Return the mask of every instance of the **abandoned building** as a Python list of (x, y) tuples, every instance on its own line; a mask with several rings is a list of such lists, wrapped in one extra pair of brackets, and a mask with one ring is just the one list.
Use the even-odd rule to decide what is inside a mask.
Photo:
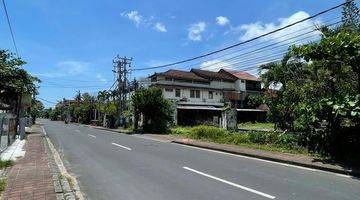
[(172, 100), (176, 107), (174, 117), (177, 124), (182, 125), (209, 124), (219, 125), (223, 117), (222, 114), (224, 107), (231, 107), (237, 109), (237, 117), (238, 121), (260, 121), (265, 120), (266, 114), (266, 109), (253, 108), (249, 108), (244, 105), (247, 96), (251, 94), (262, 94), (261, 81), (256, 77), (246, 72), (233, 71), (222, 69), (216, 72), (198, 69), (191, 69), (190, 71), (170, 70), (160, 73), (156, 73), (148, 77), (151, 81), (150, 87), (157, 87), (162, 89), (165, 98)]

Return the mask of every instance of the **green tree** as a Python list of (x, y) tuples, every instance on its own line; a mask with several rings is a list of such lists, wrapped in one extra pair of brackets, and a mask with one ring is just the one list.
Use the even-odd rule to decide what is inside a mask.
[[(275, 84), (281, 88), (275, 93), (269, 93), (267, 99), (271, 114), (274, 120), (279, 123), (282, 128), (302, 131), (306, 133), (303, 141), (310, 149), (339, 158), (348, 158), (348, 152), (353, 152), (360, 151), (360, 135), (355, 133), (359, 131), (360, 89), (359, 75), (360, 53), (360, 38), (359, 31), (353, 31), (356, 29), (347, 29), (348, 25), (343, 25), (335, 29), (331, 29), (324, 27), (321, 28), (322, 35), (320, 41), (298, 46), (291, 47), (288, 53), (280, 63), (272, 63), (262, 67), (267, 70), (261, 77), (268, 89)], [(346, 20), (354, 22), (353, 17)]]
[(32, 119), (33, 123), (35, 123), (36, 118), (41, 116), (44, 110), (44, 106), (42, 102), (38, 100), (34, 99), (32, 99), (32, 104), (30, 110), (30, 115)]
[(343, 25), (343, 29), (354, 31), (360, 31), (360, 13), (359, 9), (356, 5), (355, 1), (353, 0), (346, 0), (346, 3), (343, 8), (342, 15)]
[(37, 89), (35, 84), (41, 80), (27, 73), (28, 72), (20, 67), (25, 64), (25, 62), (8, 51), (4, 50), (0, 50), (0, 101), (13, 106), (11, 107), (16, 107), (16, 103), (20, 100), (21, 94), (29, 93), (28, 94), (37, 94)]
[(145, 132), (158, 133), (164, 133), (168, 131), (169, 124), (172, 120), (172, 115), (173, 111), (171, 106), (172, 102), (164, 98), (161, 90), (157, 88), (150, 88), (146, 89), (142, 89), (138, 90), (133, 94), (132, 99), (132, 103), (135, 117), (141, 113), (143, 116), (143, 129)]

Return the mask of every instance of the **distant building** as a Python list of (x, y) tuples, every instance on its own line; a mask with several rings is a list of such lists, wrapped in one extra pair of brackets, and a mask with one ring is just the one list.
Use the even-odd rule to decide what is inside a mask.
[[(220, 121), (222, 107), (227, 103), (237, 108), (240, 113), (243, 107), (243, 103), (247, 95), (256, 93), (257, 94), (262, 94), (261, 82), (258, 78), (246, 72), (232, 71), (222, 69), (217, 72), (197, 69), (192, 69), (189, 71), (173, 70), (169, 70), (165, 72), (152, 74), (149, 78), (151, 81), (149, 85), (151, 87), (157, 87), (162, 89), (165, 98), (172, 100), (176, 103), (176, 116), (179, 124), (193, 124), (207, 122), (216, 124)], [(249, 111), (252, 109), (246, 109)]]
[(69, 99), (65, 99), (64, 97), (63, 101), (58, 102), (56, 105), (56, 107), (67, 107), (73, 104), (75, 104), (78, 102), (75, 100)]

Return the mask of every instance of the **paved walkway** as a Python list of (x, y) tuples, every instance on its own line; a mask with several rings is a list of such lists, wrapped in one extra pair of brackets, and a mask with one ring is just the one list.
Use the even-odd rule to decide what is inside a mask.
[(52, 177), (48, 163), (48, 159), (47, 155), (45, 151), (44, 142), (44, 137), (41, 133), (36, 131), (38, 133), (33, 133), (28, 135), (26, 144), (25, 145), (26, 152), (24, 157), (18, 160), (11, 170), (8, 176), (8, 180), (6, 189), (3, 195), (3, 200), (30, 200), (34, 199), (39, 200), (41, 199), (46, 200), (55, 200), (56, 196), (53, 184)]

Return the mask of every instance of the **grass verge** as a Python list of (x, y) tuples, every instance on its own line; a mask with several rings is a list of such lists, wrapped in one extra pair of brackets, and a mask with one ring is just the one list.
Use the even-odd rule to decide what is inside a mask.
[(7, 179), (5, 178), (1, 178), (0, 181), (0, 195), (5, 191), (7, 184)]
[(244, 122), (246, 123), (242, 123), (238, 124), (238, 128), (241, 129), (253, 130), (268, 131), (274, 131), (274, 127), (275, 127), (274, 123), (267, 122), (263, 123), (257, 122)]
[(184, 136), (188, 138), (218, 143), (223, 144), (228, 144), (251, 148), (259, 149), (269, 151), (281, 152), (288, 153), (310, 155), (306, 148), (299, 145), (299, 138), (297, 135), (289, 133), (269, 132), (261, 132), (253, 131), (244, 133), (238, 132), (230, 132), (221, 128), (216, 127), (212, 126), (208, 126), (200, 125), (202, 126), (188, 127), (175, 127), (171, 129), (171, 134)]
[(13, 166), (14, 165), (14, 161), (10, 160), (0, 160), (0, 169), (1, 169)]

